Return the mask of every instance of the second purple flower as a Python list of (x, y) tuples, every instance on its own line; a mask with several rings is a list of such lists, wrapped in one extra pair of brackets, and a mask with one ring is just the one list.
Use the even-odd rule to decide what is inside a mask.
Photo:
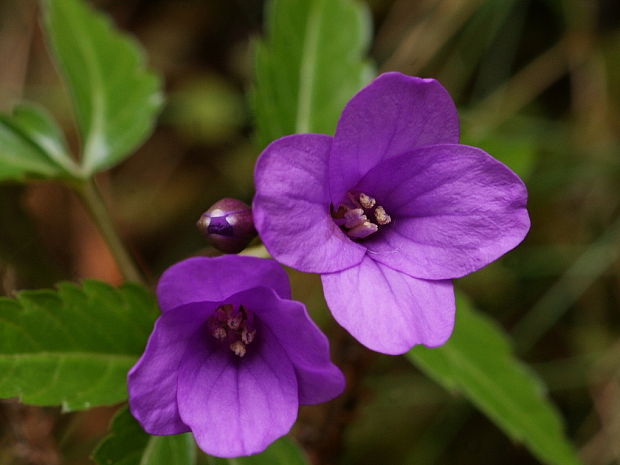
[(524, 184), (511, 170), (480, 149), (459, 144), (458, 116), (452, 99), (437, 81), (406, 76), (398, 73), (387, 73), (380, 76), (351, 99), (342, 112), (334, 137), (317, 134), (292, 135), (276, 140), (265, 149), (257, 163), (255, 171), (256, 194), (253, 204), (255, 225), (266, 247), (275, 259), (300, 271), (320, 273), (327, 303), (337, 321), (362, 343), (373, 350), (390, 354), (404, 353), (417, 343), (432, 347), (444, 344), (453, 330), (455, 306), (452, 280), (482, 268), (520, 243), (531, 226), (526, 208), (527, 194)]
[(289, 431), (296, 418), (299, 404), (314, 404), (329, 400), (340, 394), (344, 387), (344, 377), (338, 368), (330, 362), (328, 341), (308, 316), (303, 304), (292, 300), (287, 276), (283, 269), (272, 260), (230, 255), (214, 258), (198, 257), (185, 260), (169, 268), (160, 279), (157, 290), (158, 301), (162, 312), (149, 339), (145, 352), (128, 374), (129, 407), (133, 415), (147, 432), (154, 435), (176, 434), (191, 431), (201, 449), (210, 454), (223, 457), (237, 457), (261, 452), (272, 442)]

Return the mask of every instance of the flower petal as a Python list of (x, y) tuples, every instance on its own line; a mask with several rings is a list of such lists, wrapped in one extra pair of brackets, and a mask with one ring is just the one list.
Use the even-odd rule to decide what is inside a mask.
[(409, 350), (413, 345), (422, 344), (428, 347), (440, 346), (448, 339), (453, 329), (455, 308), (453, 287), (451, 281), (429, 281), (417, 279), (391, 269), (366, 256), (360, 265), (337, 273), (325, 274), (321, 276), (326, 301), (335, 319), (361, 343), (372, 350), (388, 354), (401, 354)]
[(446, 279), (457, 278), (482, 268), (519, 244), (528, 232), (530, 223), (526, 208), (527, 192), (523, 182), (507, 167), (479, 149), (468, 146), (447, 144), (425, 147), (384, 162), (369, 172), (359, 184), (359, 188), (374, 196), (392, 217), (392, 223), (364, 243), (373, 259), (412, 276), (425, 279)]
[(244, 358), (239, 358), (230, 351), (222, 350), (207, 338), (195, 337), (184, 357), (179, 371), (177, 397), (181, 418), (190, 428), (200, 448), (209, 454), (221, 457), (236, 457), (261, 452), (272, 442), (287, 433), (295, 421), (298, 407), (297, 384), (293, 368), (284, 350), (274, 338), (266, 337), (262, 325), (258, 324), (256, 337)]
[(148, 433), (158, 435), (188, 432), (189, 428), (182, 422), (177, 409), (177, 370), (193, 334), (216, 304), (206, 303), (197, 303), (178, 308), (159, 317), (149, 339), (144, 353), (128, 374), (129, 407), (132, 414)]
[(330, 400), (342, 393), (345, 383), (343, 374), (330, 360), (329, 344), (326, 337), (315, 324), (308, 315), (305, 306), (300, 302), (281, 299), (273, 290), (266, 288), (258, 288), (240, 293), (227, 300), (227, 303), (242, 304), (251, 309), (264, 325), (269, 328), (269, 337), (274, 337), (284, 349), (292, 363), (298, 380), (299, 398), (299, 404), (314, 404)]
[(446, 90), (435, 79), (424, 79), (391, 72), (381, 75), (355, 95), (345, 107), (338, 123), (329, 161), (329, 178), (332, 202), (337, 205), (341, 202), (347, 192), (371, 169), (382, 161), (409, 151), (421, 146), (444, 143), (459, 143), (459, 128), (458, 117), (454, 103)]
[(163, 313), (177, 306), (192, 302), (207, 301), (222, 301), (231, 295), (246, 289), (259, 286), (271, 287), (283, 298), (291, 299), (289, 280), (285, 271), (275, 261), (245, 256), (226, 255), (218, 257), (193, 257), (180, 262), (167, 269), (160, 278), (157, 288), (158, 303)]
[(327, 177), (327, 164), (332, 138), (324, 135), (304, 134), (284, 137), (275, 141), (267, 147), (258, 160), (255, 170), (256, 194), (253, 203), (253, 212), (255, 225), (264, 244), (273, 257), (280, 262), (301, 271), (318, 273), (339, 271), (359, 263), (365, 252), (365, 248), (350, 240), (333, 221), (330, 214), (330, 202)]

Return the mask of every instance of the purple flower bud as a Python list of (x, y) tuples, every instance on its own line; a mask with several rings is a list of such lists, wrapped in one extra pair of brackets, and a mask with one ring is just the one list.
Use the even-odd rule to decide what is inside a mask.
[(256, 231), (254, 227), (251, 209), (248, 205), (236, 199), (230, 198), (223, 198), (211, 206), (200, 218), (197, 223), (198, 229), (209, 241), (214, 247), (223, 252), (228, 253), (237, 253), (244, 249), (256, 235)]

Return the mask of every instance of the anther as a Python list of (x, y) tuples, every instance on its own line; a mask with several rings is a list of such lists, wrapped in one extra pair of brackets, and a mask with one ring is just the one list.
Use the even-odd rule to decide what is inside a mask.
[(246, 348), (243, 342), (239, 341), (235, 341), (229, 346), (235, 355), (242, 357), (246, 354)]
[(213, 329), (212, 334), (215, 339), (222, 341), (227, 338), (227, 334), (226, 330), (222, 327), (217, 327)]
[(386, 213), (384, 208), (381, 206), (377, 206), (374, 212), (375, 217), (378, 224), (381, 225), (389, 224), (391, 221), (391, 217)]
[(344, 214), (345, 223), (344, 224), (345, 228), (353, 228), (366, 222), (368, 219), (364, 213), (364, 210), (360, 208), (355, 208), (357, 209), (352, 209), (348, 211)]
[(247, 345), (251, 343), (254, 339), (256, 332), (256, 330), (249, 330), (246, 328), (244, 328), (241, 335), (241, 339), (243, 343)]
[(353, 228), (346, 233), (351, 237), (361, 239), (366, 237), (378, 231), (378, 226), (366, 220), (364, 223)]
[(370, 209), (375, 206), (376, 202), (377, 201), (373, 198), (363, 193), (360, 193), (359, 198), (359, 202), (361, 206), (365, 209)]

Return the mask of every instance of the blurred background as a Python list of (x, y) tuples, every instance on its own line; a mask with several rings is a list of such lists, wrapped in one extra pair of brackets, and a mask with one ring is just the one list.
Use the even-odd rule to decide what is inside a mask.
[[(375, 30), (369, 54), (379, 71), (391, 70), (439, 79), (458, 103), (462, 126), (462, 142), (481, 147), (514, 169), (528, 184), (532, 229), (524, 243), (499, 261), (457, 283), (478, 308), (494, 318), (513, 336), (517, 353), (540, 375), (567, 423), (567, 429), (586, 465), (620, 464), (620, 5), (617, 0), (368, 0)], [(152, 283), (166, 266), (193, 254), (213, 254), (194, 226), (201, 213), (222, 196), (252, 201), (252, 169), (261, 149), (252, 138), (252, 119), (246, 96), (252, 81), (252, 41), (262, 33), (264, 2), (259, 0), (103, 0), (94, 2), (123, 29), (134, 34), (146, 49), (151, 67), (165, 77), (167, 102), (155, 133), (133, 158), (97, 178), (120, 231)], [(523, 447), (513, 443), (461, 397), (447, 393), (400, 358), (372, 354), (357, 345), (330, 321), (317, 277), (291, 272), (295, 297), (305, 302), (317, 322), (330, 334), (336, 361), (348, 375), (349, 387), (345, 396), (322, 407), (303, 408), (294, 434), (318, 464), (366, 465), (387, 464), (538, 464)], [(96, 229), (71, 192), (51, 183), (20, 184), (0, 184), (0, 295), (19, 289), (53, 286), (56, 281), (93, 277), (117, 284), (122, 279)], [(35, 0), (0, 0), (0, 111), (7, 113), (20, 98), (43, 103), (62, 123), (70, 142), (77, 148), (77, 136), (66, 95), (43, 42)], [(114, 407), (63, 416), (55, 409), (38, 409), (0, 401), (0, 465), (87, 464), (90, 451), (104, 434)]]

